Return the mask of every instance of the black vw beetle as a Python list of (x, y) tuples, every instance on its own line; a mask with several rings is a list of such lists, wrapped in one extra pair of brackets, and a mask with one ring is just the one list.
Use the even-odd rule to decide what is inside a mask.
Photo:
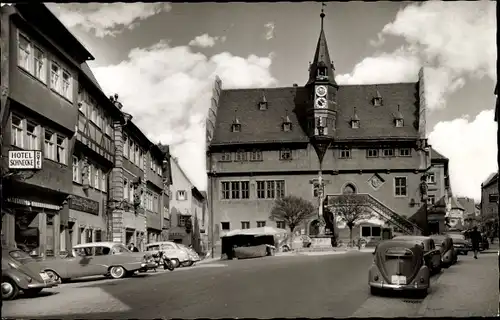
[(458, 255), (454, 247), (453, 240), (452, 238), (445, 235), (433, 235), (430, 237), (434, 240), (436, 247), (441, 251), (441, 256), (442, 266), (446, 268), (454, 264), (458, 261)]
[(422, 296), (426, 296), (430, 283), (430, 271), (424, 260), (424, 251), (422, 245), (418, 241), (396, 240), (387, 240), (379, 243), (376, 248), (374, 254), (374, 262), (369, 271), (369, 278), (368, 283), (372, 294), (378, 294), (385, 290), (411, 291)]
[(440, 250), (436, 248), (434, 241), (431, 237), (421, 236), (398, 236), (391, 239), (394, 240), (403, 241), (407, 241), (421, 245), (423, 249), (423, 255), (424, 261), (428, 268), (431, 274), (437, 274), (441, 271), (442, 267), (441, 254)]

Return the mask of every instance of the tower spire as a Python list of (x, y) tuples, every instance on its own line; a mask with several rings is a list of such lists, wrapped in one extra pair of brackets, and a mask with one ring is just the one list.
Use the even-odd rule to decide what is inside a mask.
[(313, 61), (310, 66), (309, 73), (309, 77), (307, 85), (309, 85), (317, 81), (317, 80), (326, 81), (332, 85), (337, 86), (335, 79), (333, 62), (330, 59), (326, 38), (324, 30), (324, 17), (325, 19), (324, 7), (327, 5), (323, 2), (321, 5), (321, 11), (320, 15), (321, 21), (320, 33)]

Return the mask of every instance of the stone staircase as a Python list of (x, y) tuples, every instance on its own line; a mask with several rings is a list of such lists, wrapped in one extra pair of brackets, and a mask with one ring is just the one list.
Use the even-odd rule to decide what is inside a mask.
[[(404, 234), (411, 235), (422, 235), (423, 230), (415, 224), (386, 206), (377, 199), (369, 194), (356, 194), (350, 196), (358, 198), (361, 203), (366, 203), (366, 205), (373, 209), (374, 212), (383, 220), (402, 230)], [(339, 197), (343, 197), (345, 195), (329, 195), (328, 198), (330, 204), (330, 199), (334, 200), (334, 199)]]

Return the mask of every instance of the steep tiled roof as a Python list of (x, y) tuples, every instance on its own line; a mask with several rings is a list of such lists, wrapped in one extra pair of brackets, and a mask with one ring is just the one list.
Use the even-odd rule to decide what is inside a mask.
[(496, 173), (492, 173), (486, 180), (483, 184), (483, 188), (489, 186), (489, 185), (498, 181), (498, 177), (499, 175), (497, 171)]
[(94, 85), (102, 91), (102, 89), (94, 75), (90, 68), (86, 62), (85, 62), (81, 64), (81, 68), (84, 73)]
[(449, 160), (449, 159), (445, 157), (434, 149), (435, 148), (431, 148), (431, 160)]
[[(305, 121), (301, 115), (310, 96), (309, 89), (302, 87), (286, 87), (284, 88), (254, 89), (240, 89), (222, 90), (217, 113), (216, 127), (212, 144), (228, 144), (270, 142), (308, 142), (308, 136), (302, 129)], [(414, 127), (418, 120), (416, 115), (418, 110), (418, 83), (397, 83), (395, 84), (361, 85), (350, 85), (340, 86), (337, 97), (338, 106), (336, 139), (353, 139), (418, 138), (418, 130)], [(281, 125), (288, 112), (293, 128), (292, 132), (282, 132)], [(398, 105), (400, 105), (400, 111), (404, 119), (404, 126), (400, 128), (394, 126), (394, 117), (397, 112)], [(351, 128), (350, 121), (355, 107), (360, 121), (360, 127), (356, 129)], [(384, 100), (384, 105), (377, 107), (373, 106), (371, 102), (373, 97), (377, 94), (377, 89)], [(258, 106), (263, 90), (268, 102), (268, 110), (259, 110)], [(236, 117), (241, 122), (241, 132), (231, 132), (231, 125)]]
[(465, 210), (465, 209), (455, 197), (452, 197), (450, 202), (451, 204), (451, 209), (456, 209)]
[(466, 213), (470, 214), (474, 214), (475, 210), (475, 203), (473, 199), (465, 197), (458, 197), (457, 199), (458, 201), (462, 206), (465, 210)]

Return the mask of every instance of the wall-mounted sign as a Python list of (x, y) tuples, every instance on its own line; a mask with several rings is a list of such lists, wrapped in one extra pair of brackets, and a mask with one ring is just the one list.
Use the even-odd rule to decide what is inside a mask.
[(42, 169), (42, 155), (41, 151), (27, 151), (21, 150), (19, 151), (9, 151), (8, 158), (9, 162), (8, 163), (8, 169)]
[(84, 212), (90, 213), (95, 215), (99, 215), (99, 202), (93, 200), (78, 196), (74, 195), (72, 195), (69, 202), (69, 208), (72, 209)]

